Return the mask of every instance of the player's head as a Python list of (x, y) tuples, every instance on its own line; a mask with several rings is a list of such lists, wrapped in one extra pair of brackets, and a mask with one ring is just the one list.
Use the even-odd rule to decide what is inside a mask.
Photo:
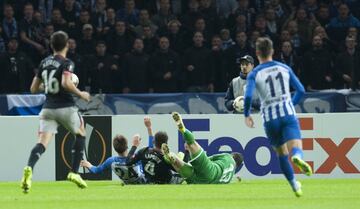
[(113, 140), (113, 146), (116, 152), (120, 154), (125, 153), (123, 152), (127, 151), (128, 147), (127, 139), (122, 135), (116, 135)]
[(52, 34), (50, 40), (51, 48), (52, 48), (54, 52), (61, 52), (65, 50), (67, 51), (68, 47), (68, 36), (66, 32), (62, 31), (56, 31), (56, 32)]
[(247, 75), (254, 67), (254, 59), (253, 57), (249, 55), (246, 55), (240, 58), (240, 65), (241, 73), (245, 75)]
[(159, 131), (155, 134), (154, 139), (154, 143), (155, 147), (160, 149), (162, 144), (165, 143), (169, 142), (168, 141), (168, 136), (166, 132), (163, 131)]
[(234, 160), (236, 163), (236, 168), (239, 168), (243, 163), (243, 155), (241, 153), (235, 152), (231, 154), (233, 155), (232, 156)]
[(257, 39), (256, 44), (256, 54), (259, 60), (262, 60), (271, 58), (274, 52), (273, 47), (273, 43), (270, 38), (265, 37), (261, 37)]

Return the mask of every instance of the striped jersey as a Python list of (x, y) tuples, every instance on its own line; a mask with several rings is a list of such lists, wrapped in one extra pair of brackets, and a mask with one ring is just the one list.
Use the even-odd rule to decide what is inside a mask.
[(106, 169), (111, 168), (114, 173), (126, 184), (141, 184), (145, 182), (144, 176), (141, 164), (139, 163), (132, 165), (127, 165), (128, 159), (127, 157), (113, 156), (114, 157), (109, 157), (105, 162), (98, 166), (92, 166), (89, 170), (93, 173), (97, 174), (102, 172)]
[[(250, 107), (252, 98), (252, 94), (255, 89), (260, 98), (261, 106), (260, 110), (264, 121), (268, 122), (282, 117), (296, 114), (294, 107), (300, 100), (305, 91), (303, 86), (290, 67), (282, 63), (275, 61), (270, 61), (258, 65), (247, 77), (247, 88), (245, 94), (245, 98), (244, 113), (246, 117), (250, 115)], [(292, 86), (296, 91), (293, 97), (291, 97), (290, 86)]]

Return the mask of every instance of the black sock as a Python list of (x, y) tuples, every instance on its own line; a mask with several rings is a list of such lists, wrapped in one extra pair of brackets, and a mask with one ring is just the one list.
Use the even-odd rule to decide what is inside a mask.
[(43, 144), (39, 143), (37, 143), (32, 150), (28, 161), (28, 166), (29, 166), (33, 169), (35, 165), (39, 159), (41, 155), (45, 152), (45, 148)]
[(72, 172), (77, 173), (79, 169), (80, 163), (81, 159), (82, 161), (85, 145), (85, 137), (80, 135), (76, 135), (76, 138), (71, 151), (72, 153)]

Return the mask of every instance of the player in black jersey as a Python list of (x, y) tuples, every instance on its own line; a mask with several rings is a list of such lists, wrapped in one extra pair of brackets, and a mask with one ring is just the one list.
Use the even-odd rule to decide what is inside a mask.
[(73, 134), (77, 137), (72, 148), (72, 168), (67, 177), (69, 181), (74, 182), (78, 187), (83, 188), (87, 187), (86, 183), (77, 172), (78, 172), (80, 162), (82, 158), (85, 142), (85, 130), (82, 118), (78, 112), (72, 94), (78, 96), (86, 101), (90, 101), (90, 97), (89, 93), (79, 90), (71, 80), (71, 75), (74, 70), (74, 65), (72, 61), (66, 58), (68, 47), (68, 35), (62, 31), (57, 31), (52, 35), (50, 40), (53, 54), (41, 61), (38, 72), (32, 82), (30, 89), (32, 93), (38, 93), (44, 91), (46, 96), (46, 100), (40, 113), (40, 117), (39, 140), (32, 150), (27, 165), (24, 169), (23, 177), (21, 181), (21, 187), (24, 193), (28, 193), (31, 187), (32, 171), (36, 163), (44, 152), (53, 135), (57, 133), (57, 129), (58, 125), (62, 125)]
[[(165, 162), (161, 149), (162, 143), (167, 143), (168, 139), (166, 132), (159, 131), (155, 134), (154, 139), (154, 148), (146, 147), (139, 150), (130, 161), (128, 164), (130, 165), (141, 161), (146, 179), (148, 183), (153, 184), (162, 184), (179, 183), (183, 180), (181, 178), (173, 174), (173, 170), (172, 166)], [(130, 151), (130, 154), (135, 153), (137, 147), (133, 146)]]

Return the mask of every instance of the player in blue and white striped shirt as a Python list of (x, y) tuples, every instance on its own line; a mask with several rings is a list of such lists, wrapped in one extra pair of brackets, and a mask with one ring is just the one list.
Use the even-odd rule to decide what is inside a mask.
[(106, 169), (111, 168), (114, 173), (118, 176), (123, 183), (128, 184), (142, 184), (146, 182), (141, 163), (129, 165), (128, 164), (131, 158), (134, 154), (137, 148), (140, 144), (140, 137), (137, 133), (133, 138), (133, 145), (128, 153), (128, 143), (126, 138), (121, 135), (117, 135), (113, 140), (113, 147), (118, 154), (118, 156), (113, 156), (108, 158), (105, 162), (98, 166), (94, 166), (89, 162), (85, 160), (81, 160), (81, 166), (88, 168), (90, 172), (97, 174), (102, 172)]
[[(244, 108), (245, 122), (248, 127), (254, 128), (254, 122), (250, 114), (251, 101), (254, 89), (256, 89), (261, 101), (261, 112), (264, 123), (265, 132), (271, 143), (279, 158), (281, 168), (284, 174), (296, 195), (298, 197), (302, 195), (301, 184), (295, 178), (293, 169), (288, 158), (291, 154), (291, 161), (304, 173), (308, 176), (312, 174), (312, 169), (303, 159), (302, 143), (299, 125), (294, 106), (299, 102), (305, 91), (303, 86), (298, 79), (289, 66), (272, 60), (273, 51), (273, 44), (271, 40), (267, 38), (259, 38), (256, 42), (256, 54), (260, 63), (247, 77), (247, 89), (245, 93), (245, 101)], [(290, 86), (294, 88), (296, 91), (293, 97), (291, 97)]]

